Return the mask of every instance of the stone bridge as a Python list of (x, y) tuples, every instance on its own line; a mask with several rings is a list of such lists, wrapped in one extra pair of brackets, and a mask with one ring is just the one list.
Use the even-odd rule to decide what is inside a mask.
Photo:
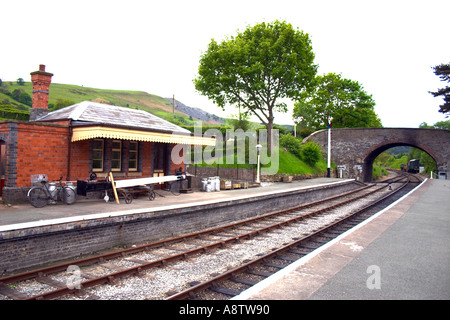
[[(372, 180), (372, 171), (374, 159), (381, 153), (390, 148), (398, 146), (412, 146), (427, 152), (436, 162), (438, 172), (445, 172), (449, 171), (450, 165), (450, 130), (432, 129), (394, 128), (341, 128), (339, 129), (331, 129), (331, 161), (335, 163), (343, 169), (343, 178), (355, 178), (360, 181), (369, 182)], [(328, 143), (327, 129), (316, 132), (305, 138), (303, 142), (313, 141), (321, 145), (323, 150), (326, 152)]]

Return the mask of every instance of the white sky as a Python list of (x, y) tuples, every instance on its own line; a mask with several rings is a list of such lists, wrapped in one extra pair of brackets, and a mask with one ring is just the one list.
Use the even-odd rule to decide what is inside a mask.
[[(385, 0), (374, 1), (288, 0), (230, 0), (226, 1), (198, 0), (145, 1), (85, 0), (69, 1), (33, 0), (3, 1), (0, 7), (1, 42), (0, 59), (0, 79), (13, 80), (21, 77), (30, 82), (30, 72), (38, 70), (39, 64), (46, 64), (46, 71), (55, 73), (51, 82), (73, 84), (106, 89), (141, 90), (164, 97), (174, 97), (185, 104), (223, 116), (223, 112), (210, 101), (196, 92), (192, 80), (196, 77), (200, 56), (213, 38), (219, 41), (257, 23), (284, 20), (310, 35), (316, 57), (314, 62), (319, 65), (318, 74), (333, 72), (361, 83), (376, 102), (375, 112), (379, 115), (385, 127), (416, 127), (424, 121), (430, 124), (446, 119), (438, 110), (442, 100), (428, 93), (446, 85), (432, 71), (432, 66), (450, 62), (450, 35), (447, 16), (450, 11), (450, 0), (413, 1)], [(292, 111), (284, 115), (277, 115), (274, 122), (292, 124)], [(227, 113), (237, 113), (233, 107)]]

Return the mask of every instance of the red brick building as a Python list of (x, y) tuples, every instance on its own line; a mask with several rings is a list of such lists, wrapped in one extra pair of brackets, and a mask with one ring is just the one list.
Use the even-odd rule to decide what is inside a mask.
[(57, 180), (62, 176), (64, 180), (72, 181), (88, 179), (91, 173), (95, 172), (99, 178), (105, 177), (111, 170), (116, 178), (147, 177), (174, 174), (175, 168), (184, 167), (184, 163), (171, 158), (172, 149), (176, 144), (198, 145), (214, 145), (214, 139), (195, 136), (187, 130), (144, 111), (102, 104), (86, 101), (52, 112), (48, 111), (48, 95), (52, 74), (45, 71), (45, 66), (41, 65), (39, 71), (31, 73), (33, 88), (33, 105), (30, 111), (30, 121), (0, 121), (0, 166), (2, 182), (2, 195), (5, 203), (14, 203), (26, 200), (26, 194), (31, 185), (31, 174), (47, 174), (49, 181)]

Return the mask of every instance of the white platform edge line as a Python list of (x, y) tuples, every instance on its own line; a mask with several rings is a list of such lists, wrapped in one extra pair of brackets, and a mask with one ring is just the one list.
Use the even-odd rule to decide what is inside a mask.
[(399, 203), (409, 196), (414, 192), (420, 188), (428, 179), (426, 178), (421, 184), (397, 200), (368, 219), (364, 221), (340, 235), (336, 238), (289, 265), (281, 270), (277, 272), (253, 286), (244, 291), (240, 294), (230, 299), (231, 300), (247, 300), (264, 289), (281, 279), (283, 277), (309, 261), (323, 251), (340, 241), (348, 235), (352, 233), (367, 224)]
[(35, 227), (47, 226), (75, 222), (106, 218), (117, 217), (121, 216), (146, 213), (190, 207), (202, 205), (213, 204), (226, 201), (232, 201), (244, 199), (251, 197), (258, 197), (270, 194), (296, 191), (304, 189), (309, 189), (318, 187), (344, 183), (355, 180), (353, 179), (345, 179), (345, 180), (316, 185), (296, 187), (286, 190), (280, 190), (277, 192), (269, 191), (246, 195), (238, 196), (230, 198), (225, 198), (210, 200), (194, 202), (186, 204), (180, 204), (165, 206), (135, 209), (117, 211), (102, 213), (76, 216), (72, 217), (50, 219), (0, 226), (0, 232), (12, 231)]

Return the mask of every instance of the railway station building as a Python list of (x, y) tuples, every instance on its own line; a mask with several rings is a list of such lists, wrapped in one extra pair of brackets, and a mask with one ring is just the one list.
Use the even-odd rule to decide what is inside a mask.
[(45, 71), (45, 66), (40, 64), (39, 71), (31, 72), (31, 79), (33, 86), (33, 100), (30, 112), (30, 121), (20, 121), (10, 120), (0, 121), (0, 162), (1, 190), (4, 203), (16, 203), (26, 201), (26, 194), (32, 183), (32, 176), (38, 174), (46, 174), (49, 181), (58, 180), (62, 177), (66, 181), (87, 180), (93, 172), (99, 178), (105, 178), (111, 170), (117, 179), (171, 175), (180, 168), (184, 169), (183, 154), (178, 155), (176, 162), (171, 156), (174, 145), (215, 145), (215, 138), (194, 135), (189, 131), (145, 111), (85, 101), (51, 112), (48, 108), (48, 98), (52, 74)]

